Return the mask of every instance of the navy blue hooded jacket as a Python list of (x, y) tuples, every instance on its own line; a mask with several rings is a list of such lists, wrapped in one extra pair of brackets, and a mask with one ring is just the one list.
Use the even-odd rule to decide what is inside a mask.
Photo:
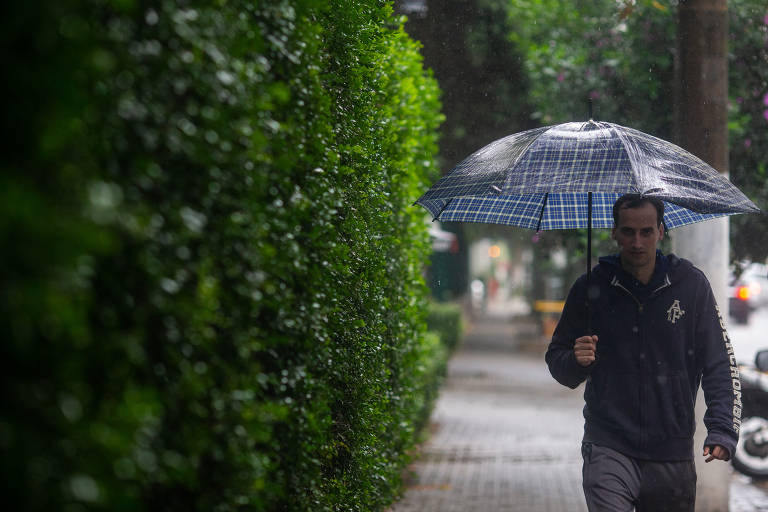
[(546, 361), (553, 378), (572, 389), (587, 379), (584, 395), (585, 441), (608, 447), (630, 456), (642, 459), (664, 461), (693, 459), (694, 407), (697, 391), (701, 383), (707, 405), (704, 422), (708, 432), (705, 445), (722, 445), (733, 455), (738, 438), (741, 414), (741, 388), (733, 350), (709, 283), (703, 273), (686, 260), (658, 252), (654, 275), (646, 286), (638, 282), (621, 267), (618, 255), (602, 258), (592, 272), (589, 309), (593, 334), (597, 334), (596, 361), (586, 367), (579, 366), (573, 352), (575, 339), (586, 334), (586, 275), (579, 278), (571, 289), (546, 354)]

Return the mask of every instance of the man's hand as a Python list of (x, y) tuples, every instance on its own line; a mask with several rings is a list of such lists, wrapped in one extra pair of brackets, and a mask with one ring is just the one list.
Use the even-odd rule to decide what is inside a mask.
[(704, 447), (703, 456), (708, 457), (704, 462), (708, 463), (716, 459), (726, 461), (729, 459), (729, 455), (728, 451), (723, 447), (719, 445), (713, 445)]
[(574, 346), (574, 353), (578, 364), (584, 367), (588, 366), (595, 361), (596, 345), (599, 338), (595, 335), (590, 336), (584, 336), (576, 339)]

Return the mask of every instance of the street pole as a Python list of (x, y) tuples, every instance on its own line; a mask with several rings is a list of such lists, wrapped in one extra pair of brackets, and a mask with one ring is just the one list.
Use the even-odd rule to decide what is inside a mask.
[[(727, 109), (728, 87), (727, 41), (728, 33), (727, 0), (681, 0), (678, 9), (678, 25), (676, 67), (675, 121), (676, 142), (727, 176), (728, 166)], [(675, 253), (690, 260), (705, 273), (711, 284), (724, 319), (728, 318), (727, 285), (727, 272), (729, 253), (729, 226), (726, 218), (696, 224), (675, 230), (672, 234), (672, 246)], [(701, 455), (706, 432), (703, 422), (705, 407), (703, 393), (699, 391), (696, 408), (697, 424), (695, 440), (696, 467), (698, 476), (696, 512), (728, 512), (731, 465), (719, 461), (705, 464)]]

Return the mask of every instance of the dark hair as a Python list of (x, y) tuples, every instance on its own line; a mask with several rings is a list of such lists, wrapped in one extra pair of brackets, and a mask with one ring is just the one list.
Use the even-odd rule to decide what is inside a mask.
[(617, 199), (613, 206), (613, 213), (614, 225), (618, 227), (619, 221), (619, 211), (622, 209), (639, 207), (646, 203), (648, 203), (654, 206), (657, 212), (657, 218), (659, 226), (663, 223), (664, 211), (664, 204), (660, 199), (653, 197), (643, 196), (639, 194), (626, 194)]

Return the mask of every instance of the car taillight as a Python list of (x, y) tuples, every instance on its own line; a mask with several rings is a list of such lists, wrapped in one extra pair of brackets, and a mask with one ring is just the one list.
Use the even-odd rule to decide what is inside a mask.
[(747, 286), (739, 286), (737, 289), (736, 294), (737, 298), (741, 300), (748, 300), (750, 297), (750, 288)]

